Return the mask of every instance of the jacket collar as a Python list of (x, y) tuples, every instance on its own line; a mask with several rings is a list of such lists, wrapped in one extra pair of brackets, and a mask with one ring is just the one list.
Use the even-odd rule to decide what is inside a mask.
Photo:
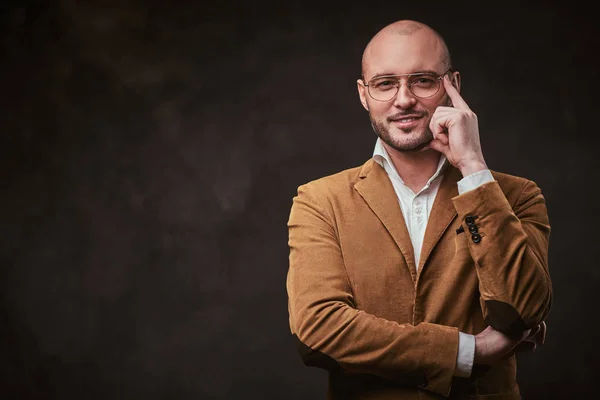
[(370, 159), (362, 167), (359, 173), (360, 180), (354, 186), (357, 191), (382, 223), (397, 245), (401, 252), (409, 269), (414, 282), (416, 282), (436, 245), (457, 214), (451, 199), (458, 195), (457, 183), (462, 176), (459, 170), (451, 165), (444, 169), (441, 183), (433, 205), (427, 225), (422, 247), (418, 273), (415, 265), (414, 252), (410, 238), (393, 185), (384, 169), (374, 159)]

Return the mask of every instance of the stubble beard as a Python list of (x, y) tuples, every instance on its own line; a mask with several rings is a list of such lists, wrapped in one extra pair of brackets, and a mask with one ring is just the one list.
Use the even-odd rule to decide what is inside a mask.
[[(428, 125), (424, 128), (400, 129), (403, 132), (408, 135), (405, 137), (393, 137), (391, 133), (390, 134), (391, 121), (386, 118), (385, 121), (375, 120), (370, 114), (371, 123), (374, 131), (382, 141), (392, 148), (400, 152), (415, 152), (422, 149), (433, 140), (433, 134)], [(416, 130), (421, 129), (421, 133)]]
[[(433, 139), (433, 134), (429, 126), (431, 118), (427, 111), (410, 110), (403, 113), (399, 113), (392, 116), (383, 118), (383, 120), (375, 120), (369, 111), (369, 117), (374, 131), (382, 141), (392, 148), (400, 152), (416, 152), (421, 150), (429, 144)], [(428, 120), (426, 126), (423, 128), (400, 129), (405, 135), (393, 137), (390, 131), (393, 119), (398, 119), (403, 114), (414, 114), (416, 113), (422, 115), (422, 119)], [(446, 94), (440, 104), (441, 106), (452, 106), (451, 100)]]

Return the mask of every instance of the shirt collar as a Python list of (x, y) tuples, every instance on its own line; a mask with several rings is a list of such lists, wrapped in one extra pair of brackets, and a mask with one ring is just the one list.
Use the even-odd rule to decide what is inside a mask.
[[(378, 164), (384, 168), (389, 176), (391, 172), (393, 178), (397, 179), (403, 184), (405, 184), (396, 170), (383, 144), (382, 140), (378, 136), (375, 146), (373, 154), (373, 158)], [(447, 159), (445, 155), (440, 153), (440, 158), (438, 164), (437, 170), (428, 181), (425, 187), (427, 187), (444, 171), (447, 164)]]

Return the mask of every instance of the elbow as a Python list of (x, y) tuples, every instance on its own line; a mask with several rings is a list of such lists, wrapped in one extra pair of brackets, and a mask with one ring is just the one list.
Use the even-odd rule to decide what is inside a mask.
[(316, 349), (312, 348), (305, 343), (294, 333), (293, 338), (296, 348), (303, 362), (306, 366), (313, 367), (321, 368), (330, 371), (335, 371), (340, 369), (339, 364), (331, 357), (327, 355)]
[(296, 328), (293, 333), (293, 338), (297, 350), (304, 364), (308, 366), (317, 367), (331, 371), (340, 370), (340, 365), (331, 353), (334, 348), (340, 349), (336, 344), (338, 335), (346, 324), (342, 323), (338, 320), (340, 311), (342, 307), (337, 303), (333, 308), (330, 304), (317, 310), (313, 309), (311, 313), (298, 315), (295, 322)]
[(498, 300), (485, 300), (487, 310), (486, 323), (496, 330), (501, 332), (514, 339), (520, 338), (523, 332), (536, 326), (546, 319), (549, 313), (552, 301), (552, 292), (550, 285), (543, 285), (537, 289), (538, 295), (530, 297), (518, 310), (517, 306)]
[(517, 310), (511, 305), (505, 302), (494, 300), (486, 300), (487, 315), (485, 319), (487, 324), (496, 330), (501, 332), (511, 338), (516, 339), (520, 338), (523, 332), (529, 328)]

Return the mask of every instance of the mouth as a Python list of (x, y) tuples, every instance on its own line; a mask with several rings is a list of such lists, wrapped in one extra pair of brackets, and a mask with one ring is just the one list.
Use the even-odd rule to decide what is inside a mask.
[(418, 124), (419, 120), (423, 118), (423, 116), (421, 115), (409, 115), (407, 116), (402, 116), (398, 118), (391, 118), (390, 121), (401, 128), (409, 128), (414, 126)]

